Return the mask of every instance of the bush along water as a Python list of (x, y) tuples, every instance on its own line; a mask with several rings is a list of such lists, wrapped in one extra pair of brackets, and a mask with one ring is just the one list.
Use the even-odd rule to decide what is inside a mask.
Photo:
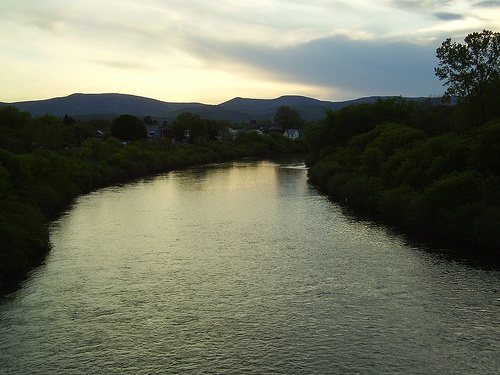
[(449, 244), (459, 244), (470, 256), (485, 255), (497, 261), (500, 247), (500, 152), (500, 118), (494, 118), (483, 124), (464, 127), (460, 114), (464, 112), (461, 106), (431, 105), (427, 103), (408, 102), (398, 98), (394, 98), (328, 112), (324, 121), (306, 134), (310, 151), (307, 157), (310, 180), (335, 200), (385, 219), (408, 232), (429, 240), (445, 241)]

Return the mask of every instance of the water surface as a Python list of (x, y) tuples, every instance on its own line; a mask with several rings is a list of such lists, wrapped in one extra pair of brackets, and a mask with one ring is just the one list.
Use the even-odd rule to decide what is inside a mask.
[(471, 267), (410, 244), (383, 227), (350, 218), (307, 183), (307, 172), (301, 161), (246, 161), (193, 168), (126, 185), (104, 189), (79, 198), (69, 212), (51, 226), (53, 248), (44, 265), (36, 269), (20, 290), (0, 302), (0, 374), (154, 374), (159, 373), (272, 374), (494, 374), (500, 371), (500, 272)]

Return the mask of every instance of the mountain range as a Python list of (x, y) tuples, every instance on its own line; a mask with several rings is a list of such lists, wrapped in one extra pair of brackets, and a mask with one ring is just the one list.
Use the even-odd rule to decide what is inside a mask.
[[(263, 121), (272, 119), (277, 109), (281, 106), (289, 106), (297, 110), (306, 121), (312, 121), (324, 118), (326, 109), (336, 110), (352, 104), (369, 103), (376, 101), (379, 97), (374, 96), (339, 102), (324, 101), (302, 96), (283, 96), (273, 99), (251, 99), (238, 97), (217, 105), (211, 105), (193, 102), (187, 103), (164, 102), (154, 99), (132, 95), (107, 93), (103, 94), (84, 94), (76, 93), (68, 96), (41, 100), (16, 102), (12, 103), (0, 103), (0, 106), (11, 105), (36, 117), (47, 113), (59, 117), (67, 115), (80, 120), (88, 120), (96, 118), (113, 118), (122, 114), (129, 114), (140, 117), (149, 116), (162, 120), (171, 121), (183, 112), (189, 112), (200, 115), (202, 118), (218, 120), (222, 119), (237, 123), (247, 122), (251, 120)], [(427, 100), (440, 101), (440, 98), (422, 98), (405, 98), (409, 100)]]

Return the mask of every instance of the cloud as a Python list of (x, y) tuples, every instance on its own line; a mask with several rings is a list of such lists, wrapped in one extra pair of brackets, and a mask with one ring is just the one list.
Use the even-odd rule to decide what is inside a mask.
[(485, 1), (481, 1), (473, 5), (476, 7), (500, 7), (500, 0), (487, 0)]
[(436, 18), (444, 21), (448, 21), (461, 20), (465, 18), (463, 15), (455, 13), (441, 12), (437, 12), (433, 14)]
[(336, 36), (317, 40), (302, 44), (278, 49), (253, 45), (229, 44), (219, 46), (217, 53), (210, 54), (208, 50), (199, 51), (216, 64), (221, 66), (238, 63), (256, 68), (285, 82), (307, 83), (321, 87), (333, 87), (351, 93), (363, 93), (367, 95), (386, 94), (404, 95), (414, 93), (422, 95), (435, 95), (442, 91), (438, 79), (434, 83), (435, 50), (436, 46), (432, 44), (416, 44), (400, 42), (361, 40), (352, 40), (344, 36)]
[(261, 87), (261, 96), (268, 92), (287, 94), (295, 90), (311, 94), (329, 92), (344, 98), (367, 94), (434, 95), (443, 91), (439, 81), (434, 77), (435, 49), (447, 37), (462, 38), (468, 33), (486, 28), (496, 30), (500, 24), (500, 0), (485, 0), (474, 2), (443, 0), (388, 0), (380, 1), (358, 0), (256, 0), (249, 2), (190, 0), (71, 0), (32, 1), (28, 0), (5, 0), (0, 7), (0, 47), (4, 57), (0, 62), (0, 71), (9, 71), (9, 77), (1, 82), (4, 93), (20, 92), (19, 87), (28, 88), (22, 100), (38, 95), (29, 89), (36, 78), (44, 96), (46, 87), (56, 91), (62, 87), (83, 92), (90, 87), (94, 91), (118, 91), (124, 87), (131, 93), (161, 92), (167, 90), (177, 96), (192, 96), (191, 100), (210, 100), (207, 96), (245, 96)]
[(128, 60), (95, 60), (96, 63), (99, 64), (113, 68), (118, 69), (122, 69), (143, 70), (149, 70), (152, 68), (151, 67), (144, 63)]
[(391, 0), (388, 2), (398, 8), (404, 8), (402, 9), (413, 8), (438, 8), (443, 7), (448, 5), (453, 2), (450, 0)]

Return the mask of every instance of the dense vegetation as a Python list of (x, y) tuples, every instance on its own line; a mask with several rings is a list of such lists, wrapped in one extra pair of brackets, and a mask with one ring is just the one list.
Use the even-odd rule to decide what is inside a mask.
[[(146, 133), (139, 129), (143, 121), (124, 115), (109, 125), (110, 135), (140, 140), (124, 146), (120, 140), (110, 136), (103, 141), (93, 136), (92, 125), (104, 123), (78, 124), (66, 117), (62, 120), (48, 115), (32, 118), (30, 114), (11, 107), (1, 107), (0, 115), (0, 282), (12, 276), (22, 275), (39, 260), (43, 258), (50, 247), (47, 223), (57, 215), (78, 195), (101, 187), (199, 163), (216, 162), (246, 156), (268, 155), (275, 153), (306, 150), (304, 142), (293, 141), (279, 134), (261, 135), (255, 132), (242, 133), (234, 140), (226, 142), (196, 142), (199, 144), (173, 144), (167, 139), (151, 140), (143, 139)], [(207, 130), (214, 126), (213, 122), (207, 121)], [(135, 137), (130, 137), (127, 131), (131, 131)]]
[(400, 99), (391, 99), (369, 104), (347, 107), (335, 112), (328, 112), (324, 123), (309, 132), (308, 137), (311, 151), (306, 162), (310, 165), (310, 179), (336, 200), (372, 212), (389, 220), (408, 231), (424, 235), (428, 238), (437, 238), (469, 245), (473, 251), (486, 250), (498, 250), (500, 245), (500, 151), (500, 118), (493, 119), (482, 125), (466, 128), (459, 114), (465, 109), (460, 106), (428, 106), (424, 103), (406, 102)]
[[(436, 52), (440, 64), (435, 70), (436, 76), (448, 86), (444, 98), (449, 105), (433, 105), (430, 99), (426, 102), (408, 102), (401, 99), (380, 100), (375, 103), (347, 107), (335, 112), (329, 110), (323, 123), (310, 130), (308, 137), (310, 152), (307, 162), (311, 166), (310, 179), (336, 200), (369, 212), (390, 221), (407, 232), (423, 235), (425, 239), (436, 239), (459, 244), (470, 253), (500, 257), (500, 34), (485, 30), (480, 33), (472, 33), (465, 38), (464, 43), (456, 43), (447, 38)], [(452, 97), (456, 104), (451, 106)]]

